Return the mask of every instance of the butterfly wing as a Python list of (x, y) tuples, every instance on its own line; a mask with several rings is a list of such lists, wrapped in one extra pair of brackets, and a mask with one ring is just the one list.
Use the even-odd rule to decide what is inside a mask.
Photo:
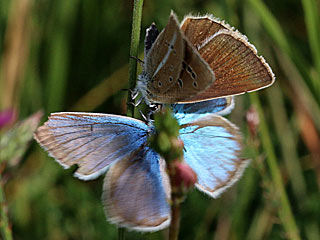
[(234, 98), (232, 97), (227, 97), (225, 98), (219, 98), (211, 100), (193, 103), (185, 104), (176, 104), (172, 105), (173, 112), (175, 117), (178, 121), (180, 125), (184, 124), (189, 123), (207, 115), (214, 113), (218, 115), (225, 115), (230, 113), (234, 107)]
[(44, 149), (49, 152), (50, 156), (54, 157), (58, 163), (67, 168), (77, 163), (78, 167), (74, 176), (84, 180), (94, 179), (106, 171), (110, 164), (126, 157), (146, 143), (147, 139), (148, 126), (144, 122), (126, 117), (108, 114), (86, 113), (72, 113), (63, 112), (51, 114), (48, 121), (42, 126), (38, 128), (34, 135), (35, 138)]
[[(176, 80), (177, 80), (181, 70), (182, 65), (182, 61), (184, 58), (184, 53), (185, 43), (175, 15), (172, 13), (169, 18), (168, 24), (162, 32), (159, 35), (153, 44), (146, 58), (145, 67), (143, 74), (147, 74), (147, 86), (148, 90), (153, 94), (157, 94), (162, 93), (175, 84)], [(165, 76), (168, 78), (166, 79), (162, 78)]]
[(164, 165), (164, 160), (160, 159), (157, 153), (147, 147), (143, 147), (127, 156), (121, 161), (116, 162), (111, 166), (106, 175), (104, 182), (102, 199), (108, 220), (121, 226), (141, 231), (156, 231), (164, 228), (168, 226), (170, 222), (170, 208), (167, 200), (170, 195), (168, 177), (165, 172)]
[(198, 181), (195, 186), (200, 190), (215, 198), (219, 196), (222, 192), (236, 182), (243, 172), (249, 161), (240, 158), (241, 148), (241, 137), (237, 128), (227, 120), (222, 117), (212, 114), (210, 115), (188, 124), (182, 125), (180, 132), (180, 136), (184, 143), (185, 151), (184, 158), (187, 163), (196, 173), (198, 177)]
[(181, 29), (189, 40), (193, 46), (195, 46), (198, 50), (198, 47), (202, 45), (206, 40), (220, 30), (225, 29), (233, 30), (233, 28), (229, 26), (229, 25), (222, 21), (209, 15), (201, 16), (197, 16), (199, 17), (189, 15), (184, 18), (184, 19), (181, 24)]
[(263, 57), (257, 55), (257, 52), (254, 46), (249, 43), (246, 38), (239, 33), (234, 31), (224, 30), (220, 30), (206, 41), (199, 49), (199, 52), (202, 57), (211, 67), (215, 74), (216, 80), (207, 90), (191, 98), (192, 101), (200, 101), (227, 96), (245, 93), (258, 90), (272, 85), (275, 80), (274, 74), (269, 66), (266, 62)]
[(184, 39), (185, 43), (185, 55), (182, 64), (182, 68), (179, 77), (174, 85), (167, 89), (163, 94), (163, 98), (159, 98), (160, 102), (167, 103), (183, 103), (194, 102), (189, 99), (193, 96), (201, 95), (201, 93), (210, 87), (213, 83), (215, 79), (215, 76), (208, 63), (203, 60), (196, 49), (191, 45), (187, 39)]
[(144, 69), (138, 78), (137, 88), (149, 102), (164, 103), (187, 102), (190, 97), (198, 94), (208, 88), (214, 82), (214, 74), (210, 67), (200, 56), (196, 49), (188, 41), (180, 29), (178, 21), (174, 13), (171, 13), (168, 24), (155, 41), (152, 46), (147, 55)]

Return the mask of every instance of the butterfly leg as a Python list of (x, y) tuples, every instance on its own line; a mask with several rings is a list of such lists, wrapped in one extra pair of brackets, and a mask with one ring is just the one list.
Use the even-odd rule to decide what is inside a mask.
[(150, 110), (154, 113), (158, 111), (162, 108), (162, 104), (155, 103), (151, 103), (149, 106)]
[(154, 120), (151, 117), (153, 114), (159, 111), (160, 111), (160, 110), (162, 106), (162, 104), (153, 104), (153, 103), (149, 105), (149, 112), (147, 114), (147, 122), (150, 122)]
[(120, 90), (123, 91), (129, 91), (131, 96), (131, 99), (135, 100), (139, 94), (139, 91), (135, 89), (134, 90), (126, 88)]
[(149, 116), (148, 114), (146, 118), (145, 114), (141, 111), (143, 110), (138, 109), (139, 112), (141, 116), (147, 124), (150, 120)]
[(131, 98), (134, 100), (137, 98), (140, 93), (137, 89), (133, 90), (130, 89), (131, 94)]
[(143, 99), (144, 98), (140, 98), (135, 102), (128, 102), (127, 104), (133, 105), (135, 107), (139, 106), (141, 103)]
[(130, 56), (129, 58), (135, 59), (138, 63), (139, 62), (140, 65), (143, 69), (144, 65), (144, 61), (135, 56)]

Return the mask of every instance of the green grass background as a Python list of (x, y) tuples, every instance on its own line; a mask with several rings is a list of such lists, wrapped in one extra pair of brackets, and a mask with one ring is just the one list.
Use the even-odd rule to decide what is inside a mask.
[[(224, 20), (245, 34), (271, 66), (277, 78), (274, 86), (261, 91), (236, 97), (236, 108), (228, 118), (239, 126), (243, 134), (245, 145), (243, 157), (253, 159), (240, 181), (215, 201), (195, 190), (190, 193), (182, 207), (180, 239), (320, 239), (320, 163), (320, 30), (320, 3), (316, 0), (239, 0), (175, 0), (146, 0), (143, 8), (140, 52), (142, 57), (145, 28), (154, 21), (161, 30), (165, 25), (172, 8), (181, 20), (187, 13), (202, 14), (209, 13)], [(22, 120), (41, 108), (46, 113), (43, 122), (51, 111), (89, 111), (122, 114), (126, 114), (126, 92), (120, 90), (128, 86), (128, 67), (133, 1), (109, 0), (1, 0), (0, 5), (0, 110), (14, 107)], [(72, 171), (61, 168), (34, 141), (18, 166), (12, 168), (8, 167), (2, 173), (6, 180), (3, 184), (14, 239), (117, 239), (117, 227), (106, 222), (100, 198), (103, 178), (93, 181), (83, 182), (72, 177)], [(250, 137), (245, 115), (250, 106), (255, 106), (260, 116), (259, 136)], [(149, 234), (125, 232), (126, 239), (165, 239), (166, 231)]]

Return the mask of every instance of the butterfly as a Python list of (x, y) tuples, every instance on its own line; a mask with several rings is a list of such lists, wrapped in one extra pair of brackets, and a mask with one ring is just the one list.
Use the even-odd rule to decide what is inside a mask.
[[(147, 139), (154, 131), (154, 126), (139, 120), (119, 115), (92, 113), (61, 112), (51, 114), (47, 122), (36, 131), (34, 135), (39, 144), (64, 168), (68, 168), (76, 164), (78, 167), (73, 176), (83, 180), (95, 179), (106, 172), (104, 180), (102, 199), (107, 220), (120, 226), (140, 231), (156, 231), (167, 227), (170, 223), (170, 207), (168, 202), (170, 198), (170, 188), (169, 179), (165, 169), (165, 161), (154, 150), (149, 147)], [(180, 136), (185, 148), (184, 155), (185, 162), (194, 170), (198, 177), (196, 187), (201, 191), (212, 197), (217, 197), (240, 177), (249, 162), (240, 157), (242, 145), (241, 136), (236, 126), (217, 114), (199, 115), (183, 120), (183, 111), (187, 111), (191, 107), (186, 105), (173, 108), (179, 116), (181, 125)], [(212, 100), (211, 112), (221, 113), (225, 109), (230, 108), (230, 100), (222, 101)]]
[(214, 113), (215, 114), (222, 116), (229, 114), (233, 109), (235, 105), (234, 98), (233, 96), (229, 96), (231, 97), (219, 98), (201, 102), (182, 104), (172, 104), (171, 106), (174, 113), (174, 115), (180, 125), (193, 121), (197, 119)]
[(257, 55), (257, 51), (253, 45), (248, 42), (247, 37), (243, 35), (227, 24), (209, 15), (201, 17), (188, 16), (184, 18), (180, 27), (175, 13), (171, 12), (168, 23), (162, 32), (159, 35), (154, 24), (147, 30), (145, 52), (145, 60), (142, 73), (138, 76), (138, 80), (136, 90), (141, 93), (147, 104), (154, 103), (188, 103), (204, 101), (212, 99), (235, 95), (258, 90), (272, 85), (275, 80), (275, 76), (263, 57)]

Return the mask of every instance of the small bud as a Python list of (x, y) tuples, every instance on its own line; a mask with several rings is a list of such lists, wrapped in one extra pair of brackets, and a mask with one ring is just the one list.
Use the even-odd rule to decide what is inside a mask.
[(193, 187), (197, 180), (197, 176), (196, 174), (191, 167), (187, 164), (178, 160), (172, 163), (172, 178), (171, 176), (173, 186), (178, 188), (182, 187), (184, 190), (188, 190)]
[(164, 153), (168, 151), (170, 151), (171, 146), (169, 137), (168, 136), (165, 132), (160, 132), (158, 135), (158, 145), (160, 149), (160, 153), (161, 153), (165, 152)]
[(149, 136), (148, 140), (151, 147), (157, 152), (165, 159), (167, 163), (171, 162), (178, 158), (178, 159), (182, 159), (183, 153), (183, 144), (182, 140), (178, 139), (180, 126), (177, 121), (173, 116), (171, 110), (168, 108), (164, 108), (159, 112), (157, 112), (154, 116), (155, 119), (154, 122), (155, 131)]
[(171, 143), (172, 147), (177, 148), (183, 149), (184, 145), (183, 141), (181, 139), (177, 138), (171, 138)]
[(249, 110), (248, 110), (246, 114), (246, 118), (248, 125), (249, 130), (252, 138), (256, 137), (257, 133), (257, 129), (259, 125), (259, 117), (258, 113), (254, 107), (252, 105)]
[(16, 114), (14, 110), (12, 109), (7, 109), (9, 110), (5, 110), (1, 112), (0, 113), (0, 129), (6, 125), (14, 122), (16, 118)]
[(0, 162), (8, 161), (8, 162), (11, 167), (17, 165), (20, 161), (30, 142), (32, 140), (33, 134), (37, 127), (40, 121), (43, 114), (39, 111), (26, 119), (17, 123), (13, 126), (5, 133), (0, 135), (0, 148), (1, 152), (0, 157)]

